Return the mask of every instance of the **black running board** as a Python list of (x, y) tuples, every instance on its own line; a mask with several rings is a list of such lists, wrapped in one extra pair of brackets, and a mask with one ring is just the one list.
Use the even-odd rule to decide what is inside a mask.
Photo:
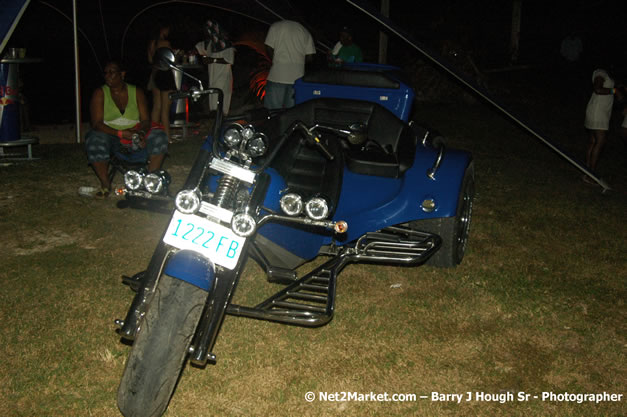
[(375, 232), (366, 234), (356, 242), (355, 246), (341, 248), (333, 258), (254, 307), (230, 304), (225, 312), (230, 315), (271, 321), (308, 327), (318, 327), (326, 324), (333, 319), (337, 276), (349, 262), (367, 262), (389, 264), (411, 265), (423, 263), (440, 248), (441, 238), (434, 234), (416, 231), (406, 227), (394, 226)]
[(326, 324), (333, 318), (337, 277), (342, 268), (349, 262), (349, 256), (339, 255), (309, 273), (254, 307), (249, 307), (233, 304), (228, 305), (226, 313), (230, 315), (260, 319), (308, 327), (318, 327)]

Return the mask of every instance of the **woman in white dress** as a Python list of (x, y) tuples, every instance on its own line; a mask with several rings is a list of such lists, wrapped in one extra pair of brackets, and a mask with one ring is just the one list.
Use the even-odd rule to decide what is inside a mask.
[[(589, 131), (589, 143), (586, 156), (586, 165), (593, 174), (596, 170), (598, 159), (607, 139), (607, 135), (614, 101), (614, 95), (618, 92), (614, 87), (615, 83), (606, 70), (598, 69), (593, 72), (592, 78), (593, 86), (593, 92), (586, 109), (586, 114), (584, 126)], [(590, 183), (594, 183), (588, 176), (584, 175), (583, 180)]]

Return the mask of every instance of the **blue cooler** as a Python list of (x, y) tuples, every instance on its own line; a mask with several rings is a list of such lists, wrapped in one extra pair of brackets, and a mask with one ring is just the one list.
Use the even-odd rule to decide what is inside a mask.
[(295, 94), (295, 104), (299, 104), (312, 99), (323, 98), (340, 98), (362, 100), (376, 103), (381, 105), (393, 113), (401, 120), (408, 122), (410, 116), (415, 95), (412, 88), (405, 82), (400, 68), (392, 66), (364, 63), (350, 64), (337, 69), (332, 68), (316, 70), (306, 74), (295, 82), (294, 86)]

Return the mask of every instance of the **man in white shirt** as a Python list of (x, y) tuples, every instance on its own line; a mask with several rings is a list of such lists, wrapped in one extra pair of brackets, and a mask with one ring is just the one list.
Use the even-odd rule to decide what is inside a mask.
[(266, 49), (272, 63), (267, 79), (264, 101), (264, 107), (271, 109), (289, 108), (294, 106), (294, 94), (293, 85), (296, 80), (305, 74), (305, 61), (312, 61), (315, 50), (313, 38), (306, 28), (296, 21), (285, 20), (272, 23), (265, 40)]

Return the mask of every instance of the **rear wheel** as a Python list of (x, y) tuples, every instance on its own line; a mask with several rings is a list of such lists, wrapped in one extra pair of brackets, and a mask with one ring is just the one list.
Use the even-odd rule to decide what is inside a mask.
[(193, 285), (163, 274), (160, 280), (129, 355), (118, 391), (118, 406), (124, 417), (146, 417), (161, 416), (166, 409), (184, 365), (192, 338), (201, 316), (207, 295), (207, 292)]
[(474, 198), (474, 167), (472, 162), (466, 169), (458, 197), (456, 213), (455, 217), (439, 218), (413, 221), (409, 223), (411, 229), (437, 234), (442, 238), (442, 244), (439, 250), (431, 257), (424, 264), (439, 267), (454, 267), (461, 263), (464, 256), (467, 245), (471, 220), (473, 200)]

